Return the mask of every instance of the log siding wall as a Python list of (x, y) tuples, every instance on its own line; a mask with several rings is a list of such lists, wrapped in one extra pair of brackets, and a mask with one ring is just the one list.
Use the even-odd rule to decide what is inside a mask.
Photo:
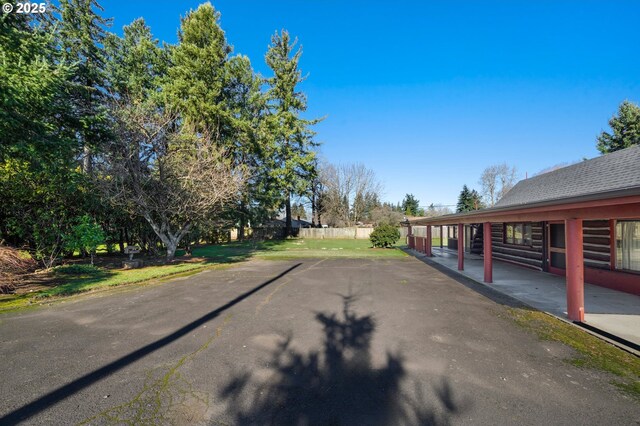
[[(532, 246), (526, 246), (504, 244), (504, 223), (492, 223), (492, 234), (493, 254), (494, 258), (507, 261), (543, 271), (544, 241), (543, 233), (545, 229), (542, 222), (532, 222)], [(608, 220), (583, 221), (583, 246), (585, 267), (597, 269), (611, 269), (611, 244), (610, 225)]]
[(583, 221), (583, 241), (584, 261), (585, 267), (599, 269), (611, 269), (611, 237), (609, 220)]
[(513, 245), (504, 243), (504, 223), (492, 223), (492, 231), (491, 235), (493, 248), (492, 252), (495, 259), (506, 261), (530, 268), (543, 271), (543, 227), (541, 222), (532, 222), (532, 246), (527, 246)]

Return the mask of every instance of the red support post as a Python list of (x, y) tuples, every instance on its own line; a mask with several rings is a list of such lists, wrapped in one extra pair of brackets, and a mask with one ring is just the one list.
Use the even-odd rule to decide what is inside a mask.
[(425, 250), (426, 254), (428, 257), (432, 257), (432, 227), (429, 225), (427, 225), (426, 232), (426, 245)]
[(458, 270), (464, 270), (464, 226), (463, 224), (457, 224), (458, 232)]
[(584, 267), (583, 244), (583, 226), (582, 219), (565, 219), (565, 226), (566, 254), (566, 282), (567, 308), (568, 318), (573, 321), (577, 321), (584, 322)]
[(492, 264), (493, 266), (492, 257), (492, 248), (491, 227), (491, 223), (486, 221), (483, 225), (483, 237), (484, 271), (484, 283), (492, 283)]

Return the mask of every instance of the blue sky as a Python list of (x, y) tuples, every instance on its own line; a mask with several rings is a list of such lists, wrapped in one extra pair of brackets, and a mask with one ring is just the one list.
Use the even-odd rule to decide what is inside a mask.
[[(309, 98), (308, 117), (328, 117), (316, 127), (323, 157), (334, 163), (361, 162), (375, 171), (385, 188), (383, 199), (400, 202), (405, 193), (413, 193), (422, 204), (454, 204), (463, 183), (477, 188), (480, 174), (487, 165), (505, 162), (516, 167), (521, 178), (556, 164), (596, 157), (595, 139), (600, 130), (608, 130), (607, 122), (623, 99), (640, 102), (640, 1), (436, 1), (252, 1), (226, 0), (211, 2), (222, 13), (221, 24), (235, 52), (249, 56), (256, 71), (270, 75), (263, 59), (272, 34), (283, 27), (299, 39), (304, 49), (300, 68), (309, 75), (302, 88)], [(113, 32), (121, 33), (121, 27), (142, 15), (160, 40), (175, 44), (179, 18), (200, 1), (136, 1), (100, 0), (106, 15), (114, 18)]]

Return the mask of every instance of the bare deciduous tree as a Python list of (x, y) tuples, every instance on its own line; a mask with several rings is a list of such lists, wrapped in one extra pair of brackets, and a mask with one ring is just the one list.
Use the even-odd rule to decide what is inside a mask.
[(233, 166), (228, 155), (217, 146), (209, 135), (192, 132), (180, 125), (175, 115), (164, 112), (152, 105), (133, 105), (123, 104), (116, 107), (116, 136), (102, 161), (99, 184), (104, 189), (112, 203), (130, 214), (144, 217), (167, 248), (167, 260), (172, 260), (179, 243), (195, 224), (214, 218), (222, 212), (226, 204), (236, 200), (246, 179), (245, 172), (242, 166)]
[(435, 217), (450, 214), (454, 213), (453, 212), (453, 210), (447, 206), (446, 206), (439, 204), (432, 204), (428, 206), (428, 207), (425, 211), (425, 216), (428, 217)]
[(401, 212), (393, 210), (390, 205), (381, 205), (373, 209), (371, 213), (371, 219), (375, 225), (388, 224), (395, 226), (397, 226), (404, 220), (404, 216)]
[(330, 224), (340, 226), (350, 226), (363, 218), (363, 214), (367, 207), (367, 201), (373, 198), (377, 199), (381, 191), (381, 185), (377, 180), (373, 171), (367, 168), (361, 163), (355, 164), (343, 164), (336, 166), (327, 163), (321, 168), (320, 177), (324, 191), (322, 201), (322, 213)]
[(495, 165), (491, 165), (484, 170), (479, 180), (486, 203), (491, 207), (492, 207), (514, 186), (517, 180), (517, 172), (515, 167), (510, 167), (505, 163)]

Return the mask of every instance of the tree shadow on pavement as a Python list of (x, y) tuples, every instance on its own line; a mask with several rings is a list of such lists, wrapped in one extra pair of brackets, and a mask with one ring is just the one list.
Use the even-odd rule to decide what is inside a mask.
[[(352, 307), (356, 300), (353, 295), (342, 296), (343, 307), (341, 315), (334, 313), (316, 313), (316, 319), (323, 327), (324, 339), (322, 348), (305, 353), (298, 352), (292, 345), (292, 337), (283, 338), (268, 363), (272, 370), (269, 378), (265, 380), (256, 379), (251, 373), (239, 373), (221, 392), (221, 396), (228, 401), (227, 413), (233, 424), (272, 425), (430, 425), (448, 424), (451, 416), (461, 413), (468, 404), (458, 401), (448, 380), (444, 378), (429, 391), (425, 391), (425, 385), (409, 379), (402, 354), (387, 352), (384, 361), (375, 366), (371, 354), (371, 343), (375, 328), (375, 322), (372, 316), (360, 316), (353, 311)], [(402, 383), (414, 384), (414, 390), (406, 391)]]

